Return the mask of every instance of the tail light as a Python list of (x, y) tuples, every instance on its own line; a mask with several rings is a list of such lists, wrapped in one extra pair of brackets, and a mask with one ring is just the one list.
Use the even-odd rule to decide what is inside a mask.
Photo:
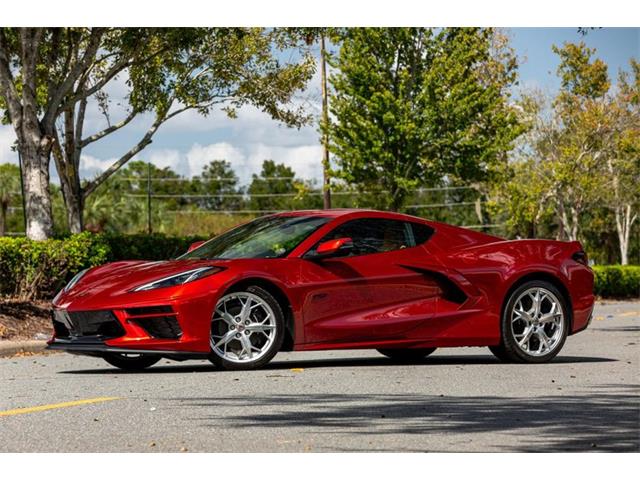
[(582, 264), (583, 265), (588, 266), (588, 257), (585, 251), (581, 250), (574, 253), (571, 258), (578, 263)]

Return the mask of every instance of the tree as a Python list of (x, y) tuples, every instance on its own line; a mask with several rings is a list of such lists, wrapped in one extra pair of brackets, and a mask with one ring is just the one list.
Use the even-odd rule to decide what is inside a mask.
[[(192, 193), (189, 179), (185, 179), (168, 167), (160, 168), (146, 162), (137, 160), (130, 162), (101, 185), (96, 190), (86, 201), (84, 213), (86, 228), (95, 232), (107, 231), (118, 232), (138, 232), (147, 230), (149, 215), (154, 229), (162, 230), (170, 221), (167, 211), (174, 211), (189, 201), (180, 195)], [(149, 212), (147, 192), (150, 185), (152, 196), (151, 212)]]
[(614, 126), (608, 138), (609, 151), (607, 153), (606, 172), (603, 176), (607, 186), (603, 190), (604, 201), (613, 209), (619, 244), (621, 264), (626, 265), (629, 260), (629, 248), (631, 233), (633, 226), (638, 219), (640, 202), (640, 63), (632, 58), (630, 65), (632, 73), (631, 77), (625, 72), (620, 72), (618, 84), (618, 91), (609, 104)]
[(16, 165), (6, 163), (0, 165), (0, 236), (5, 236), (7, 225), (7, 214), (10, 207), (17, 197), (16, 195), (20, 190), (20, 174), (18, 166)]
[(522, 132), (515, 111), (509, 104), (509, 89), (516, 80), (516, 60), (505, 44), (496, 41), (497, 33), (491, 29), (449, 28), (438, 31), (422, 28), (359, 28), (349, 30), (345, 36), (338, 57), (331, 64), (339, 71), (330, 78), (335, 94), (331, 102), (331, 111), (336, 120), (328, 126), (332, 152), (336, 155), (341, 177), (348, 182), (370, 190), (387, 190), (386, 207), (397, 210), (401, 207), (410, 191), (419, 185), (436, 185), (446, 178), (448, 182), (482, 180), (490, 176), (495, 164), (504, 161), (513, 141)]
[(236, 195), (241, 195), (241, 191), (238, 187), (239, 180), (229, 162), (225, 160), (212, 160), (209, 164), (204, 167), (201, 175), (197, 176), (192, 179), (193, 189), (198, 194), (211, 195), (213, 196), (204, 198), (198, 202), (198, 207), (210, 210), (220, 210), (237, 209), (240, 207), (242, 199)]
[[(48, 237), (52, 232), (51, 203), (49, 192), (49, 161), (52, 152), (60, 178), (71, 231), (82, 230), (83, 201), (105, 180), (149, 144), (160, 126), (179, 113), (192, 108), (206, 115), (216, 106), (223, 106), (231, 117), (237, 108), (247, 103), (255, 105), (276, 119), (292, 126), (299, 126), (308, 119), (301, 109), (288, 107), (292, 94), (303, 86), (314, 70), (313, 62), (306, 55), (300, 63), (283, 63), (273, 52), (290, 48), (295, 43), (279, 30), (252, 28), (108, 28), (2, 28), (0, 32), (0, 94), (7, 119), (14, 127), (23, 161), (28, 237), (40, 239)], [(127, 150), (105, 171), (84, 185), (80, 181), (80, 165), (82, 149), (126, 126), (138, 116), (151, 111), (154, 119), (137, 143)], [(112, 121), (110, 117), (110, 101), (105, 88), (117, 75), (126, 76), (128, 109), (122, 118)], [(107, 128), (89, 135), (84, 135), (84, 121), (89, 102), (96, 102), (107, 118)]]
[(561, 81), (561, 88), (553, 100), (540, 96), (525, 95), (521, 102), (521, 110), (531, 128), (522, 138), (521, 148), (515, 150), (515, 159), (505, 170), (502, 183), (495, 186), (493, 196), (500, 206), (513, 233), (537, 235), (540, 228), (560, 239), (589, 241), (599, 259), (610, 259), (609, 246), (617, 234), (620, 262), (627, 264), (631, 231), (637, 219), (640, 200), (640, 151), (639, 70), (637, 61), (631, 60), (631, 73), (621, 72), (616, 89), (611, 88), (605, 63), (594, 57), (595, 51), (580, 43), (553, 48), (560, 57), (558, 75)]
[(296, 196), (302, 197), (306, 191), (304, 183), (295, 178), (295, 173), (292, 168), (281, 164), (277, 164), (272, 160), (264, 160), (261, 171), (259, 175), (253, 174), (251, 183), (248, 189), (248, 193), (250, 197), (250, 206), (252, 210), (256, 210), (262, 212), (274, 212), (288, 210), (295, 208), (295, 201)]

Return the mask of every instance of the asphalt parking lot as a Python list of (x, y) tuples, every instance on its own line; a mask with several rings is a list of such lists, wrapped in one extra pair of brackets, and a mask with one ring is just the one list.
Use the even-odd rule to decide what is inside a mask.
[(441, 349), (420, 364), (398, 365), (373, 351), (344, 351), (280, 354), (266, 369), (249, 372), (223, 372), (204, 361), (177, 362), (164, 361), (144, 373), (122, 373), (98, 359), (61, 354), (0, 358), (0, 452), (215, 452), (492, 451), (640, 451), (640, 303), (616, 302), (598, 306), (590, 329), (569, 338), (557, 360), (547, 365), (514, 365), (498, 363), (486, 348)]

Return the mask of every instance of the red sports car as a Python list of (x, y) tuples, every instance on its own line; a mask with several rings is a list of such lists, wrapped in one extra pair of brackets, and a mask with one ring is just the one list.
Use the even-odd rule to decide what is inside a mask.
[(371, 348), (398, 361), (419, 361), (439, 347), (488, 346), (500, 360), (520, 362), (547, 362), (557, 355), (568, 336), (588, 327), (594, 306), (593, 275), (580, 243), (543, 240), (506, 240), (481, 233), (402, 214), (361, 210), (323, 210), (290, 212), (261, 217), (207, 241), (195, 244), (179, 259), (163, 261), (119, 261), (79, 272), (54, 299), (53, 322), (55, 333), (48, 348), (101, 357), (111, 364), (124, 369), (141, 369), (152, 365), (164, 357), (172, 359), (207, 358), (224, 369), (247, 369), (265, 366), (278, 351)]

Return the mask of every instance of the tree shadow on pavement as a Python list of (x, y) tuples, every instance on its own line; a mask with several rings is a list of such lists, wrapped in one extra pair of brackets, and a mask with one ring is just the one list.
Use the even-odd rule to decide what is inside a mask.
[[(179, 409), (210, 427), (219, 428), (250, 428), (281, 429), (292, 428), (317, 434), (341, 435), (446, 435), (450, 443), (455, 434), (509, 434), (516, 438), (507, 445), (498, 444), (505, 437), (496, 437), (495, 443), (486, 443), (491, 450), (527, 452), (609, 451), (613, 452), (638, 451), (640, 442), (640, 401), (638, 385), (606, 385), (583, 394), (557, 395), (543, 395), (534, 397), (482, 396), (447, 396), (404, 394), (353, 395), (347, 394), (310, 394), (254, 396), (242, 395), (221, 397), (171, 398)], [(413, 442), (419, 450), (421, 440), (417, 438)], [(206, 412), (205, 416), (197, 416), (201, 412)]]

